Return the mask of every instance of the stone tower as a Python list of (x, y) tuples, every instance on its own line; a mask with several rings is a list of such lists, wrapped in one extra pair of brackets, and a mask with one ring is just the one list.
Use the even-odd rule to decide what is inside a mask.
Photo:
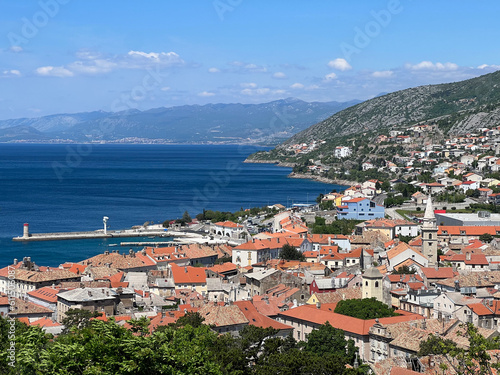
[(437, 235), (438, 229), (431, 199), (431, 197), (429, 194), (427, 201), (427, 203), (423, 219), (423, 223), (421, 228), (422, 244), (422, 252), (424, 256), (426, 256), (429, 262), (427, 267), (434, 267), (438, 264), (437, 253), (438, 242)]
[(362, 298), (371, 298), (375, 297), (379, 301), (385, 303), (383, 293), (383, 276), (380, 271), (376, 267), (372, 267), (365, 272), (362, 277), (363, 282), (362, 287)]

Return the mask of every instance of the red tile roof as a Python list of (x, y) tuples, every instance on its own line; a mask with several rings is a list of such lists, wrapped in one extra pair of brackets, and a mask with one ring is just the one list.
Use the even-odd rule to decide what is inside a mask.
[[(334, 328), (343, 329), (341, 330), (361, 335), (368, 335), (370, 327), (376, 323), (375, 319), (368, 320), (364, 320), (343, 315), (332, 312), (333, 310), (329, 304), (322, 304), (320, 310), (314, 305), (305, 305), (282, 312), (278, 315), (285, 317), (288, 317), (321, 325), (328, 321)], [(380, 318), (379, 321), (382, 324), (387, 324), (413, 320), (425, 319), (421, 315), (409, 313), (399, 310), (397, 311), (403, 315), (386, 318)]]
[(51, 287), (44, 287), (35, 290), (28, 293), (27, 294), (35, 298), (51, 303), (57, 303), (57, 293), (61, 292), (62, 291), (66, 291), (66, 289), (62, 289), (58, 287), (53, 288)]
[(423, 274), (428, 278), (426, 279), (446, 279), (454, 277), (457, 273), (453, 271), (453, 267), (441, 267), (436, 270), (435, 268), (426, 267), (422, 267), (421, 270)]
[(180, 267), (175, 264), (171, 264), (171, 268), (174, 281), (175, 284), (206, 284), (206, 279), (205, 268), (201, 267), (190, 267), (192, 266)]
[(231, 221), (225, 221), (223, 222), (218, 222), (214, 224), (217, 226), (218, 226), (230, 228), (243, 228), (243, 226), (239, 224), (235, 223)]
[(248, 320), (250, 325), (252, 325), (263, 328), (272, 328), (280, 330), (293, 329), (293, 327), (276, 321), (258, 312), (254, 305), (253, 305), (251, 301), (237, 301), (233, 303), (238, 307)]
[(463, 231), (467, 236), (479, 236), (487, 233), (493, 235), (500, 233), (500, 226), (439, 226), (437, 235), (461, 235)]

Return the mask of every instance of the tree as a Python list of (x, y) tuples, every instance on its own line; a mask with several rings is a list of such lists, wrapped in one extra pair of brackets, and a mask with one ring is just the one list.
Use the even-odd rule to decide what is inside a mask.
[(428, 339), (420, 343), (419, 355), (439, 354), (444, 356), (452, 368), (459, 374), (470, 375), (477, 374), (484, 375), (493, 373), (491, 369), (496, 369), (500, 368), (499, 363), (491, 363), (491, 357), (487, 351), (500, 348), (498, 339), (488, 340), (481, 335), (473, 324), (469, 323), (460, 325), (463, 331), (458, 334), (464, 336), (469, 341), (468, 350), (462, 346), (458, 346), (453, 341), (440, 338), (430, 334)]
[(399, 315), (386, 305), (379, 301), (374, 298), (367, 298), (363, 299), (357, 299), (343, 300), (338, 303), (334, 311), (336, 313), (337, 313), (365, 320), (378, 318), (395, 316)]
[(416, 272), (416, 270), (409, 267), (410, 266), (404, 265), (391, 272), (393, 273), (391, 274), (415, 274)]
[(131, 326), (130, 330), (135, 333), (140, 333), (141, 337), (149, 333), (149, 329), (150, 321), (147, 317), (143, 316), (138, 319), (132, 319), (126, 322), (131, 325)]
[(305, 258), (302, 252), (294, 247), (288, 244), (284, 244), (280, 253), (280, 258), (286, 260), (294, 260), (305, 261)]
[(175, 324), (176, 327), (182, 327), (188, 325), (189, 325), (194, 328), (197, 328), (201, 326), (205, 320), (205, 318), (201, 316), (198, 312), (186, 312), (186, 314), (178, 319)]
[(92, 312), (87, 310), (79, 309), (69, 309), (65, 314), (65, 316), (62, 321), (62, 323), (64, 326), (63, 333), (67, 333), (75, 328), (80, 329), (86, 328), (90, 325), (91, 319), (101, 316), (101, 313), (97, 312)]
[(353, 364), (358, 350), (352, 339), (348, 340), (345, 339), (344, 332), (331, 326), (329, 322), (324, 323), (318, 330), (314, 330), (309, 334), (307, 342), (304, 345), (304, 350), (321, 355), (328, 353), (341, 356), (345, 363)]
[(485, 233), (479, 236), (479, 240), (486, 243), (490, 243), (493, 239), (494, 238), (491, 234), (487, 233)]

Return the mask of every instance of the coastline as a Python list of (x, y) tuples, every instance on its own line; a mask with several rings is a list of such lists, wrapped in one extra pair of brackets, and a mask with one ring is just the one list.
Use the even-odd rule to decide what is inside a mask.
[[(337, 185), (345, 186), (347, 188), (358, 183), (354, 181), (344, 180), (336, 180), (325, 177), (318, 176), (314, 175), (291, 172), (287, 177), (290, 178), (303, 179), (307, 179), (323, 183)], [(283, 162), (279, 160), (274, 159), (270, 160), (262, 160), (248, 159), (248, 158), (244, 160), (244, 163), (269, 164), (274, 164), (279, 167), (288, 167), (292, 168), (297, 164), (292, 162)]]
[(295, 173), (293, 172), (288, 175), (288, 178), (307, 179), (313, 180), (319, 182), (330, 184), (345, 186), (347, 188), (358, 183), (354, 181), (342, 180), (336, 180), (314, 175)]
[(263, 164), (274, 164), (279, 167), (284, 167), (293, 168), (296, 164), (297, 163), (289, 162), (283, 162), (279, 160), (271, 159), (273, 160), (264, 160), (248, 159), (248, 158), (243, 161), (243, 163)]

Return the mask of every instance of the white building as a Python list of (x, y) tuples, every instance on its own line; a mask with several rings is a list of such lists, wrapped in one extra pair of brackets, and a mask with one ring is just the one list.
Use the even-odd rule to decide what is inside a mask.
[(335, 150), (335, 157), (340, 158), (344, 158), (349, 156), (352, 154), (352, 150), (350, 147), (342, 146), (337, 146)]

